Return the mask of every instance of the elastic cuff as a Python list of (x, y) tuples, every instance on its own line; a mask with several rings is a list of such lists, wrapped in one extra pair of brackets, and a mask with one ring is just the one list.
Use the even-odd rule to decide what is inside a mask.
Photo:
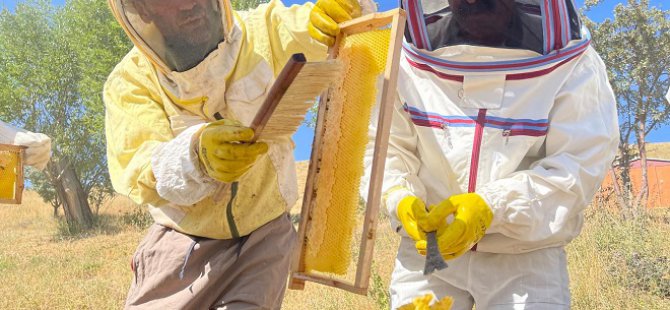
[(194, 149), (193, 141), (199, 137), (199, 133), (204, 124), (200, 124), (189, 127), (176, 137), (170, 141), (159, 144), (153, 151), (151, 161), (153, 171), (156, 178), (156, 190), (161, 197), (177, 205), (192, 205), (203, 199), (216, 189), (217, 183), (200, 169), (200, 161), (197, 153)]
[(493, 218), (490, 226), (487, 230), (487, 233), (494, 233), (498, 232), (497, 228), (499, 224), (501, 218), (504, 213), (503, 206), (497, 204), (493, 194), (484, 189), (485, 190), (477, 191), (477, 192), (490, 208), (493, 214)]

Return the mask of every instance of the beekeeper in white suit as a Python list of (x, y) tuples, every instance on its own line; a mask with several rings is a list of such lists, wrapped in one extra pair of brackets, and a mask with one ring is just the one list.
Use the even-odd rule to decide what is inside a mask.
[[(582, 26), (573, 1), (567, 0), (447, 0), (404, 0), (401, 5), (407, 12), (408, 19), (399, 75), (398, 90), (384, 180), (385, 203), (392, 217), (392, 223), (402, 236), (390, 288), (393, 308), (409, 303), (416, 297), (429, 293), (440, 299), (448, 295), (454, 297), (455, 309), (512, 309), (569, 309), (570, 301), (565, 245), (579, 234), (583, 221), (583, 211), (591, 200), (616, 152), (619, 135), (615, 101), (602, 60), (589, 44), (589, 34)], [(450, 266), (429, 275), (423, 275), (426, 247), (426, 232), (436, 232), (438, 248)]]
[(42, 171), (46, 166), (51, 156), (51, 140), (47, 135), (40, 133), (36, 133), (15, 127), (7, 123), (0, 121), (0, 144), (10, 144), (14, 145), (25, 146), (24, 164), (35, 168)]

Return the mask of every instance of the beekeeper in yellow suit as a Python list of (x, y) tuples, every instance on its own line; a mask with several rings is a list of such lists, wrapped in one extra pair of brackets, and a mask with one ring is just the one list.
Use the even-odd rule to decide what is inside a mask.
[[(301, 52), (311, 61), (325, 59), (326, 47), (309, 36), (327, 26), (328, 31), (338, 31), (331, 25), (361, 15), (361, 6), (354, 0), (325, 0), (287, 8), (279, 1), (272, 1), (248, 12), (234, 12), (228, 0), (109, 0), (113, 13), (135, 45), (110, 75), (105, 85), (107, 151), (110, 175), (114, 189), (139, 204), (146, 204), (155, 222), (132, 257), (131, 266), (134, 276), (126, 303), (127, 309), (279, 309), (285, 289), (291, 250), (296, 235), (287, 212), (298, 198), (291, 136), (272, 143), (249, 143), (254, 131), (247, 127), (255, 115), (274, 79), (292, 54)], [(372, 2), (366, 3), (362, 7), (373, 8)]]

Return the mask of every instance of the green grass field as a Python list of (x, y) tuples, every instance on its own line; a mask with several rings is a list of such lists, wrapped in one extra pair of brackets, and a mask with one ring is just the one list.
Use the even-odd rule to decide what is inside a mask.
[[(0, 309), (118, 309), (122, 307), (132, 276), (129, 266), (129, 259), (151, 220), (139, 207), (118, 196), (100, 208), (96, 229), (84, 235), (70, 235), (53, 215), (53, 209), (32, 192), (25, 192), (23, 205), (0, 205), (0, 272), (3, 278), (0, 287)], [(568, 246), (573, 309), (670, 309), (670, 213), (665, 210), (655, 210), (654, 215), (626, 221), (608, 211), (591, 209), (587, 214), (585, 226), (581, 236)], [(304, 291), (287, 291), (283, 309), (388, 309), (387, 287), (394, 260), (394, 252), (399, 238), (391, 230), (386, 219), (381, 219), (375, 252), (370, 294), (366, 297), (309, 283)], [(300, 213), (295, 207), (293, 213)], [(298, 174), (304, 176), (304, 170)]]

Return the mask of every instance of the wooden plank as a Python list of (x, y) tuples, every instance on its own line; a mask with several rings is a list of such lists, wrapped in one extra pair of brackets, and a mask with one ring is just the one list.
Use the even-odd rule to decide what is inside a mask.
[(26, 147), (19, 149), (19, 159), (17, 165), (17, 180), (16, 185), (15, 198), (16, 204), (21, 204), (22, 200), (22, 196), (24, 188), (24, 175), (23, 162), (25, 159), (25, 151)]
[[(329, 98), (331, 98), (330, 92), (334, 91), (331, 86), (322, 96), (319, 101), (316, 126), (312, 146), (308, 171), (303, 198), (300, 222), (298, 230), (298, 242), (292, 253), (293, 257), (289, 279), (289, 289), (301, 290), (304, 289), (305, 281), (293, 276), (305, 271), (304, 266), (304, 260), (302, 255), (305, 251), (306, 243), (306, 233), (308, 228), (311, 227), (311, 211), (313, 208), (314, 197), (316, 193), (314, 188), (320, 166), (320, 155), (322, 151), (322, 138), (325, 132), (325, 123)], [(328, 59), (335, 59), (339, 52), (339, 43), (343, 36), (337, 36), (335, 44), (329, 49), (329, 55)]]
[(391, 33), (380, 103), (380, 110), (378, 121), (368, 193), (368, 198), (361, 243), (355, 283), (357, 287), (368, 289), (371, 269), (379, 208), (381, 201), (381, 192), (391, 124), (392, 120), (393, 108), (396, 95), (397, 78), (399, 67), (400, 49), (404, 32), (405, 22), (405, 16), (404, 11), (399, 11), (393, 17)]
[(356, 294), (363, 295), (367, 295), (367, 288), (364, 289), (343, 281), (338, 281), (340, 280), (320, 276), (318, 275), (301, 273), (297, 273), (292, 276), (304, 282), (308, 281), (320, 284), (345, 290)]
[(348, 35), (374, 30), (388, 25), (392, 22), (396, 15), (402, 14), (404, 17), (404, 10), (400, 9), (395, 9), (380, 13), (368, 14), (364, 16), (344, 22), (340, 24), (341, 33), (348, 34)]
[(314, 185), (317, 178), (317, 172), (320, 166), (320, 161), (319, 154), (321, 154), (322, 145), (321, 141), (325, 127), (324, 121), (326, 117), (327, 103), (329, 97), (328, 94), (320, 98), (317, 116), (317, 126), (315, 130), (315, 134), (313, 140), (310, 160), (303, 198), (303, 202), (301, 210), (301, 216), (298, 231), (298, 241), (296, 247), (294, 248), (289, 285), (289, 289), (304, 289), (304, 281), (294, 276), (304, 271), (304, 259), (302, 254), (305, 252), (306, 244), (306, 235), (308, 227), (311, 227), (311, 217), (312, 203), (315, 191)]

